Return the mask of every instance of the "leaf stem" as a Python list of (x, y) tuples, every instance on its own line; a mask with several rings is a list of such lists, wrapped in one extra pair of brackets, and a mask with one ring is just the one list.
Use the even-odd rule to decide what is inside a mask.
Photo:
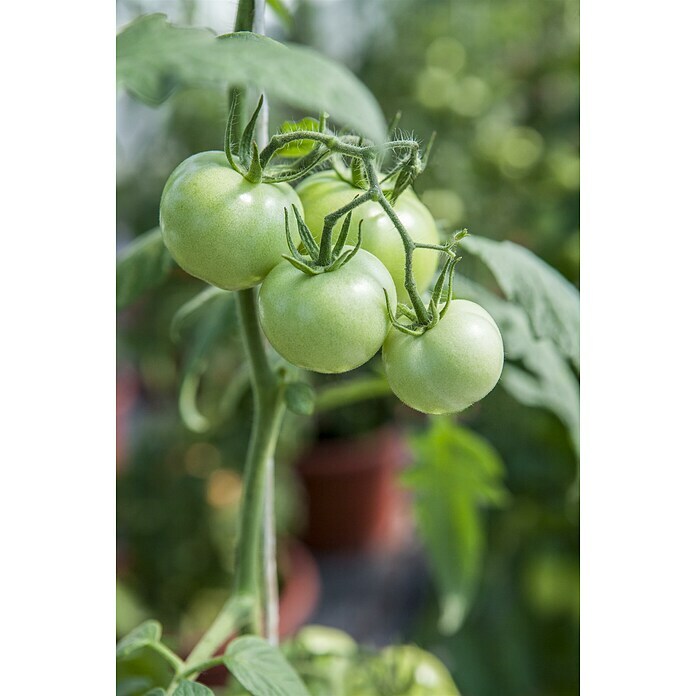
[(315, 407), (317, 411), (326, 411), (348, 405), (357, 402), (388, 395), (391, 393), (391, 389), (385, 377), (381, 376), (375, 376), (356, 379), (324, 388), (317, 395)]
[(413, 274), (413, 253), (416, 247), (413, 241), (390, 203), (385, 196), (380, 186), (375, 166), (369, 158), (365, 157), (365, 166), (371, 190), (377, 193), (376, 199), (385, 212), (400, 235), (403, 243), (405, 255), (405, 279), (404, 284), (419, 322), (425, 326), (429, 321), (429, 314), (419, 294)]

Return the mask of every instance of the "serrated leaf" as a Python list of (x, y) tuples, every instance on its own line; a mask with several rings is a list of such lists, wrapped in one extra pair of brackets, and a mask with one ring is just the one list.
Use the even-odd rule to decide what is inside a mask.
[[(555, 344), (546, 339), (540, 341), (532, 330), (529, 317), (522, 307), (494, 295), (478, 284), (461, 277), (456, 280), (457, 296), (473, 300), (480, 304), (493, 316), (501, 331), (505, 349), (506, 362), (501, 381), (503, 388), (522, 404), (545, 408), (556, 414), (566, 427), (575, 452), (579, 457), (579, 383), (576, 376)], [(516, 366), (511, 360), (521, 364)]]
[[(314, 148), (315, 142), (311, 140), (298, 140), (287, 144), (277, 150), (277, 155), (287, 158), (298, 158), (307, 155)], [(299, 121), (287, 121), (282, 124), (279, 131), (282, 134), (300, 131), (307, 131), (320, 132), (320, 125), (318, 120), (310, 117), (307, 117)]]
[(122, 657), (144, 645), (157, 642), (160, 640), (162, 633), (162, 627), (160, 623), (154, 620), (147, 620), (132, 630), (117, 643), (116, 650), (116, 657)]
[(379, 143), (385, 140), (386, 125), (377, 101), (365, 86), (346, 68), (311, 49), (295, 45), (284, 45), (269, 38), (248, 32), (239, 32), (218, 38), (206, 29), (176, 27), (167, 22), (165, 14), (143, 15), (125, 27), (117, 36), (117, 82), (137, 98), (149, 104), (162, 104), (178, 87), (196, 85), (255, 86), (291, 106), (313, 113), (329, 112), (334, 120)]
[(116, 285), (116, 301), (117, 309), (122, 309), (136, 300), (146, 292), (160, 285), (165, 281), (174, 265), (174, 261), (165, 246), (159, 227), (137, 237), (117, 256)]
[(445, 418), (432, 419), (428, 429), (410, 438), (415, 462), (402, 475), (402, 482), (414, 492), (414, 513), (419, 533), (424, 540), (431, 563), (440, 602), (440, 631), (449, 634), (458, 630), (470, 609), (478, 585), (485, 545), (485, 536), (482, 508), (502, 505), (508, 496), (502, 482), (504, 470), (502, 462), (493, 448), (484, 440), (469, 430), (462, 428)]
[(315, 407), (316, 395), (313, 388), (308, 383), (298, 381), (292, 382), (286, 385), (284, 395), (285, 402), (289, 410), (300, 415), (310, 416), (314, 411)]
[(214, 692), (206, 686), (196, 682), (192, 682), (187, 680), (179, 683), (172, 696), (214, 696)]
[(240, 683), (246, 689), (254, 696), (309, 696), (309, 693), (299, 677), (278, 648), (272, 646), (257, 636), (244, 636), (231, 642), (226, 649), (224, 663), (228, 669)]
[(566, 427), (576, 454), (579, 455), (579, 386), (574, 374), (566, 362), (550, 342), (544, 341), (538, 343), (534, 351), (526, 356), (525, 367), (529, 367), (532, 371), (525, 370), (510, 363), (505, 366), (501, 380), (503, 387), (518, 401), (526, 405), (546, 408), (556, 414)]
[(578, 369), (579, 365), (579, 291), (558, 272), (526, 248), (508, 241), (502, 242), (476, 236), (468, 236), (461, 245), (461, 249), (481, 259), (493, 274), (506, 297), (521, 306), (529, 317), (536, 338), (550, 340), (556, 345), (563, 355), (567, 356)]

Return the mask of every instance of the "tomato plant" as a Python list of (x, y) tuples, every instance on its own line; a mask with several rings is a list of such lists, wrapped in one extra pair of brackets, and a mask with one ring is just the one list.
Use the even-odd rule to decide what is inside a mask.
[(285, 261), (274, 268), (262, 284), (259, 296), (260, 321), (264, 332), (272, 345), (285, 359), (299, 367), (321, 373), (341, 373), (357, 368), (376, 354), (382, 345), (390, 327), (384, 293), (386, 289), (392, 303), (396, 303), (396, 290), (392, 279), (384, 265), (370, 253), (360, 248), (351, 260), (336, 270), (313, 275), (305, 273)]
[[(266, 685), (286, 684), (289, 694), (305, 695), (304, 685), (274, 646), (247, 635), (232, 642), (223, 656), (214, 657), (216, 650), (232, 632), (266, 635), (273, 644), (277, 638), (273, 504), (274, 454), (286, 408), (308, 416), (314, 407), (314, 390), (291, 370), (280, 369), (267, 348), (266, 339), (282, 358), (298, 368), (320, 373), (343, 373), (361, 366), (382, 350), (386, 379), (379, 377), (408, 406), (431, 415), (462, 411), (491, 391), (501, 376), (504, 357), (502, 337), (494, 320), (479, 304), (453, 298), (453, 272), (465, 230), (441, 241), (432, 215), (413, 190), (414, 181), (427, 164), (429, 148), (422, 151), (417, 141), (381, 129), (381, 115), (369, 125), (379, 140), (332, 127), (323, 108), (328, 93), (339, 109), (347, 109), (352, 88), (338, 70), (312, 103), (323, 106), (316, 119), (304, 119), (269, 136), (263, 95), (244, 126), (249, 73), (272, 80), (283, 60), (292, 64), (283, 77), (301, 88), (306, 80), (307, 54), (283, 49), (252, 31), (255, 2), (241, 1), (235, 33), (214, 39), (208, 33), (172, 32), (154, 18), (135, 26), (130, 37), (155, 75), (143, 74), (133, 63), (126, 73), (133, 90), (163, 98), (179, 60), (184, 84), (196, 70), (220, 79), (228, 68), (239, 73), (229, 82), (230, 106), (223, 150), (196, 153), (177, 166), (164, 187), (160, 208), (161, 239), (152, 236), (128, 258), (131, 266), (168, 272), (168, 257), (155, 242), (161, 241), (184, 270), (223, 290), (233, 291), (236, 322), (246, 355), (253, 398), (253, 425), (245, 466), (233, 592), (218, 616), (183, 662), (163, 651), (157, 626), (146, 625), (119, 648), (122, 662), (140, 670), (141, 649), (163, 656), (167, 669), (153, 677), (152, 686), (173, 694), (183, 693), (210, 664), (224, 663), (246, 689), (259, 696), (259, 678)], [(179, 42), (188, 42), (165, 59), (151, 48), (151, 38), (163, 35), (163, 54)], [(295, 95), (281, 79), (272, 86), (291, 103)], [(213, 296), (203, 293), (193, 304), (202, 313)], [(195, 394), (197, 382), (187, 373), (181, 383)], [(125, 57), (131, 61), (138, 51), (126, 43)], [(361, 95), (368, 117), (374, 100)], [(354, 125), (360, 121), (352, 116), (341, 122)], [(131, 288), (149, 287), (138, 281)], [(445, 261), (437, 279), (438, 262)]]
[[(364, 232), (363, 247), (382, 261), (394, 279), (399, 300), (404, 300), (408, 297), (405, 287), (405, 256), (402, 238), (383, 208), (377, 202), (367, 201), (356, 210), (349, 230), (348, 243), (353, 244), (357, 241), (358, 224), (362, 219)], [(325, 216), (349, 203), (358, 194), (365, 192), (350, 183), (347, 178), (334, 171), (322, 171), (306, 178), (297, 186), (297, 192), (303, 204), (306, 223), (315, 238), (319, 240), (322, 234)], [(414, 242), (434, 245), (438, 243), (439, 237), (435, 222), (429, 211), (410, 187), (403, 192), (394, 205), (394, 210)], [(419, 291), (426, 290), (436, 273), (438, 256), (426, 249), (417, 249), (413, 256), (413, 275)]]
[(498, 382), (503, 368), (504, 354), (502, 338), (498, 327), (488, 312), (476, 303), (465, 300), (453, 300), (446, 312), (434, 326), (420, 335), (410, 335), (393, 328), (388, 335), (383, 348), (383, 360), (388, 381), (393, 391), (404, 403), (421, 412), (432, 414), (444, 414), (462, 411), (488, 394)]
[(165, 244), (178, 264), (190, 274), (225, 290), (240, 290), (258, 285), (279, 261), (287, 246), (283, 221), (283, 210), (291, 205), (302, 206), (292, 187), (285, 183), (252, 183), (232, 168), (223, 151), (211, 151), (193, 155), (180, 164), (169, 177), (162, 195), (160, 210), (160, 224)]

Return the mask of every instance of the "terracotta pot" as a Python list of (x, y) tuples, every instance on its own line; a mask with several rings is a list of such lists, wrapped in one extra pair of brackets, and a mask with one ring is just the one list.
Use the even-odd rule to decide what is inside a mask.
[[(279, 549), (278, 558), (279, 571), (284, 580), (279, 599), (279, 637), (283, 639), (293, 635), (312, 615), (318, 604), (321, 586), (319, 570), (315, 559), (306, 546), (297, 540), (285, 540)], [(228, 670), (222, 664), (207, 671), (201, 675), (200, 681), (210, 686), (224, 685), (228, 677)], [(222, 654), (226, 646), (236, 636), (232, 634), (216, 652), (216, 655)]]
[(401, 499), (395, 483), (395, 472), (406, 462), (407, 450), (403, 439), (395, 428), (388, 426), (352, 439), (319, 441), (297, 461), (297, 468), (307, 496), (307, 525), (303, 538), (313, 548), (331, 550), (358, 550), (381, 545), (388, 541), (392, 534)]

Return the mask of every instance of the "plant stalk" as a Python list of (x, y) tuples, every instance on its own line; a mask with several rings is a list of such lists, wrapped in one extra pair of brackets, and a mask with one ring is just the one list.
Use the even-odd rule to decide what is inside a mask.
[(338, 408), (362, 401), (385, 396), (391, 394), (391, 389), (385, 377), (381, 376), (375, 376), (355, 379), (327, 387), (318, 392), (315, 405), (316, 411), (321, 412)]
[[(275, 449), (285, 410), (282, 384), (269, 363), (258, 319), (257, 289), (253, 288), (238, 292), (236, 297), (242, 337), (250, 369), (254, 405), (252, 431), (246, 458), (237, 545), (233, 591), (217, 617), (187, 658), (182, 674), (195, 675), (196, 665), (201, 665), (210, 660), (219, 646), (236, 630), (262, 634), (262, 615), (274, 614), (267, 622), (267, 626), (277, 626), (277, 590), (269, 589), (268, 579), (262, 592), (260, 565), (263, 554), (266, 579), (272, 573), (274, 586), (277, 581), (275, 566), (275, 545), (273, 511), (273, 466)], [(240, 0), (234, 31), (248, 31), (258, 27), (263, 32), (264, 0)], [(267, 140), (267, 115), (261, 119), (262, 131), (258, 134), (263, 145)], [(244, 92), (237, 89), (238, 109), (243, 104)], [(264, 594), (267, 608), (262, 612), (261, 599)], [(237, 118), (237, 128), (241, 128), (241, 118)], [(262, 537), (273, 537), (264, 543)]]

